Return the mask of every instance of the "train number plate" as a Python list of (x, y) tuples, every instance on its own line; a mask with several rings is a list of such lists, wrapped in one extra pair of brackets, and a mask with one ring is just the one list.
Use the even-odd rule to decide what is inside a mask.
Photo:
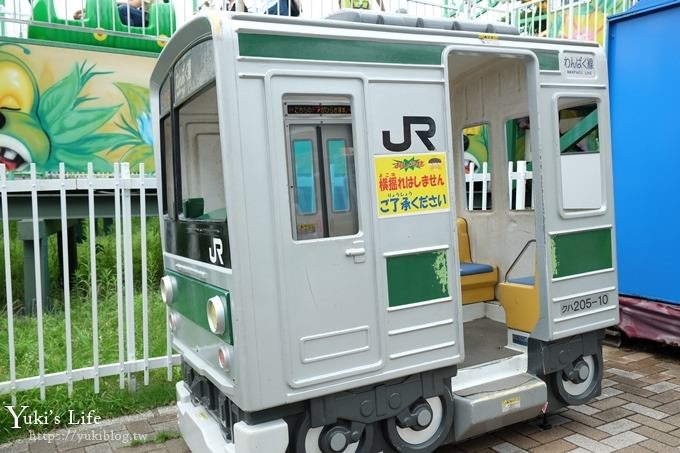
[(610, 296), (606, 293), (578, 297), (561, 302), (560, 307), (560, 311), (561, 315), (575, 314), (596, 309), (601, 307), (605, 307), (611, 303)]

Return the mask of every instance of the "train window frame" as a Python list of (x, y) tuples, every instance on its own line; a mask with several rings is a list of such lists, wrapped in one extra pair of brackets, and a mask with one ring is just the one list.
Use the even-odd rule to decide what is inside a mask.
[[(492, 162), (492, 125), (491, 121), (479, 121), (466, 124), (459, 131), (461, 155), (457, 157), (461, 163), (462, 175), (461, 180), (463, 185), (463, 189), (462, 193), (464, 197), (463, 208), (467, 213), (477, 213), (492, 212), (495, 207), (493, 200), (493, 175), (491, 170)], [(470, 145), (466, 146), (466, 140), (468, 135), (464, 132), (479, 127), (486, 127), (486, 146), (487, 160), (486, 158), (488, 180), (487, 185), (487, 197), (486, 204), (481, 196), (480, 207), (476, 209), (475, 198), (473, 194), (473, 205), (471, 210), (469, 206), (469, 193), (467, 177), (468, 173), (465, 154)], [(483, 180), (472, 182), (473, 188), (478, 184), (483, 185)], [(483, 169), (483, 161), (477, 168)]]
[[(558, 191), (559, 212), (561, 217), (565, 218), (586, 217), (600, 215), (607, 210), (607, 194), (605, 189), (604, 158), (600, 138), (601, 134), (600, 127), (602, 116), (602, 99), (589, 93), (582, 93), (564, 92), (555, 94), (553, 98), (553, 130), (555, 134), (556, 163), (557, 176), (559, 180)], [(565, 110), (582, 108), (589, 105), (595, 105), (594, 109), (579, 120), (577, 124), (582, 122), (595, 111), (596, 125), (593, 130), (597, 130), (597, 149), (564, 150), (563, 138), (569, 132), (562, 132), (563, 125), (561, 116), (561, 112)], [(586, 140), (586, 135), (578, 141)], [(569, 130), (574, 129), (573, 124)], [(576, 163), (577, 157), (580, 162)]]
[[(353, 97), (349, 95), (304, 95), (285, 93), (282, 98), (287, 176), (289, 191), (288, 199), (291, 225), (291, 236), (294, 241), (329, 240), (336, 238), (357, 236), (361, 230), (357, 189), (356, 161), (354, 152), (355, 130), (354, 117), (351, 112), (353, 108)], [(314, 213), (302, 213), (299, 208), (299, 189), (296, 182), (296, 160), (294, 154), (295, 143), (304, 138), (312, 142), (312, 159), (316, 206)], [(344, 202), (338, 208), (338, 200), (334, 195), (334, 188), (331, 152), (337, 153), (340, 148), (343, 152)], [(336, 143), (342, 142), (343, 147), (335, 149)]]
[[(162, 190), (162, 205), (163, 215), (172, 220), (176, 220), (178, 216), (176, 169), (177, 168), (175, 151), (177, 149), (175, 111), (173, 107), (173, 101), (174, 81), (173, 70), (171, 69), (161, 84), (159, 90), (158, 106), (160, 115), (159, 121), (160, 137), (161, 178)], [(168, 128), (170, 141), (168, 143), (166, 135), (166, 121), (169, 120)], [(170, 154), (169, 161), (167, 160), (168, 144), (170, 147)], [(171, 172), (167, 172), (169, 162)], [(169, 186), (172, 190), (167, 190)]]

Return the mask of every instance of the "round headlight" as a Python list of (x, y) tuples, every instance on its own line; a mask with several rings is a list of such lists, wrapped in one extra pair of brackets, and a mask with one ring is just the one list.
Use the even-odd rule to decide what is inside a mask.
[(214, 334), (219, 335), (223, 334), (225, 329), (225, 305), (221, 296), (212, 296), (207, 303), (207, 315), (210, 329)]
[(175, 278), (167, 275), (162, 277), (160, 283), (160, 288), (161, 298), (165, 304), (169, 305), (172, 303), (174, 295), (177, 289), (177, 282)]
[(168, 325), (170, 329), (171, 332), (175, 332), (178, 326), (180, 318), (178, 313), (170, 311), (168, 314)]
[(218, 362), (221, 368), (222, 368), (226, 371), (230, 371), (231, 361), (231, 355), (230, 350), (225, 345), (219, 347), (218, 354)]

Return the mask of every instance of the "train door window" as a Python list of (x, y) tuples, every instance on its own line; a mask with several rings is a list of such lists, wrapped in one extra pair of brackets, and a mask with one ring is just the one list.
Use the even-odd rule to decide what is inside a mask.
[(593, 99), (564, 98), (558, 100), (558, 116), (561, 183), (562, 195), (562, 206), (565, 211), (601, 209), (603, 203), (602, 178), (599, 137), (598, 116), (599, 111), (597, 101)]
[(180, 156), (181, 180), (180, 188), (181, 194), (181, 214), (184, 219), (211, 221), (226, 221), (226, 214), (225, 190), (218, 120), (217, 97), (214, 83), (192, 97), (179, 108), (178, 122), (181, 152)]
[(331, 187), (331, 211), (334, 213), (341, 213), (350, 211), (350, 198), (348, 178), (348, 159), (346, 154), (347, 144), (344, 139), (327, 140), (327, 147), (329, 155), (329, 168)]
[(532, 180), (533, 182), (533, 166), (530, 142), (530, 122), (528, 116), (507, 120), (506, 123), (506, 144), (508, 163), (508, 172), (509, 204), (511, 210), (518, 210), (531, 209), (533, 205)]
[(317, 212), (317, 199), (316, 186), (314, 183), (315, 173), (313, 141), (309, 140), (295, 140), (292, 145), (293, 147), (293, 160), (295, 164), (295, 184), (296, 190), (295, 194), (297, 206), (299, 214), (304, 216), (315, 215)]
[(467, 210), (488, 210), (492, 208), (491, 182), (490, 147), (489, 146), (489, 126), (486, 122), (464, 128), (461, 135), (463, 155), (462, 156), (465, 175), (464, 181), (466, 198), (465, 203)]
[(358, 210), (356, 196), (356, 183), (350, 107), (348, 104), (322, 106), (305, 104), (285, 103), (286, 116), (288, 176), (291, 206), (292, 236), (294, 240), (303, 240), (353, 235), (358, 233)]

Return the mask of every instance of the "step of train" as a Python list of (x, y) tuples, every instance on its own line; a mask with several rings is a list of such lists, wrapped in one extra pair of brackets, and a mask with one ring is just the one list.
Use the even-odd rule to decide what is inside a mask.
[(454, 393), (454, 430), (455, 440), (459, 441), (515, 423), (541, 415), (544, 410), (547, 399), (547, 387), (544, 381), (531, 374), (521, 373), (495, 381), (481, 384), (462, 389), (457, 389)]

